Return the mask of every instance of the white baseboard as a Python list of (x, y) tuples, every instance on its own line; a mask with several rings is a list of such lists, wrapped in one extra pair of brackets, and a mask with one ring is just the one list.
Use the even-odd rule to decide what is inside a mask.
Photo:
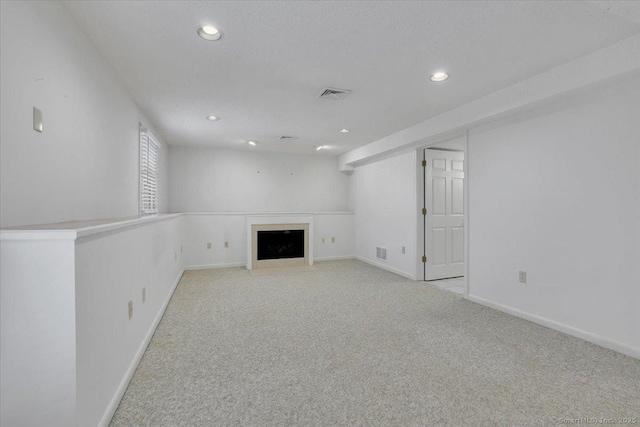
[[(234, 263), (226, 263), (212, 264), (196, 265), (186, 266), (185, 271), (193, 270), (214, 269), (221, 268), (242, 267), (247, 264), (243, 262), (236, 262)], [(317, 261), (342, 260), (347, 259), (354, 259), (354, 256), (336, 256), (334, 257), (318, 257), (314, 258), (314, 262)]]
[(579, 329), (539, 316), (497, 303), (472, 295), (468, 295), (467, 299), (474, 302), (503, 312), (541, 325), (587, 341), (592, 343), (615, 351), (634, 358), (640, 359), (640, 349), (632, 347), (586, 331)]
[(154, 320), (129, 367), (122, 380), (117, 390), (98, 425), (98, 427), (108, 427), (115, 412), (130, 382), (147, 347), (151, 340), (160, 321), (161, 320), (178, 284), (183, 276), (185, 269), (183, 268), (174, 283), (167, 297)]
[(336, 256), (322, 257), (318, 257), (314, 258), (314, 262), (319, 261), (323, 261), (340, 260), (355, 259), (355, 256), (351, 255), (349, 256)]
[(214, 269), (221, 268), (240, 267), (245, 266), (245, 262), (237, 262), (233, 263), (223, 263), (215, 264), (195, 265), (187, 266), (185, 267), (185, 271), (191, 270), (195, 270)]
[(355, 260), (356, 259), (369, 264), (391, 272), (412, 280), (416, 280), (413, 274), (391, 267), (385, 264), (374, 261), (367, 259), (361, 257), (355, 256)]

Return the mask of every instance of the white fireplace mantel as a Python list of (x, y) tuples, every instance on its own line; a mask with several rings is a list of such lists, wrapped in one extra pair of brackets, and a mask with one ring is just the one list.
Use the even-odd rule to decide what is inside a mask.
[(303, 215), (285, 215), (272, 214), (272, 215), (246, 216), (247, 256), (246, 268), (251, 271), (252, 267), (252, 225), (277, 224), (308, 224), (309, 229), (308, 256), (309, 265), (313, 265), (313, 216)]

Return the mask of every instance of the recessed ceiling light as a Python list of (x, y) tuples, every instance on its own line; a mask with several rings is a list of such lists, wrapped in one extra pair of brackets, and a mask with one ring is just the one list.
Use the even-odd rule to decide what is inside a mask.
[(443, 72), (436, 72), (430, 77), (431, 81), (438, 82), (444, 81), (444, 80), (448, 79), (449, 75), (447, 73)]
[(214, 27), (209, 25), (204, 25), (206, 26), (199, 27), (197, 30), (198, 35), (202, 38), (209, 41), (214, 41), (218, 40), (222, 38), (222, 32), (218, 30), (218, 29)]
[(323, 149), (325, 147), (321, 145), (316, 147), (316, 151), (319, 151)]
[(205, 26), (201, 27), (203, 32), (208, 35), (212, 35), (211, 36), (215, 35), (219, 33), (219, 30), (212, 26)]
[(212, 121), (218, 121), (220, 118), (216, 116), (212, 115), (211, 115), (207, 117), (207, 120)]
[(345, 128), (343, 129), (342, 129), (338, 132), (345, 134), (350, 132), (350, 130)]
[(249, 144), (253, 146), (256, 146), (258, 142), (259, 141), (249, 140), (248, 143)]

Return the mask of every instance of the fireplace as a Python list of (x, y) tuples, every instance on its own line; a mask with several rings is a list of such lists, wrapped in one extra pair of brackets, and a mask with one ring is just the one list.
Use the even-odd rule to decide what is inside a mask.
[(307, 217), (274, 216), (274, 217), (247, 217), (248, 245), (247, 269), (253, 269), (308, 266), (312, 265), (312, 219)]
[(304, 229), (297, 230), (261, 230), (257, 231), (257, 260), (283, 259), (286, 258), (304, 258)]

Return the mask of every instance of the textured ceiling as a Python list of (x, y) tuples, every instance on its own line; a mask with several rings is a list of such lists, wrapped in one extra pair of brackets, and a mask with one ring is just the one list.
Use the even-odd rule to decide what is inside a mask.
[[(313, 153), (316, 145), (329, 145), (324, 154), (340, 154), (371, 142), (487, 94), (640, 32), (640, 24), (597, 4), (585, 2), (385, 2), (381, 1), (299, 2), (76, 1), (64, 3), (120, 77), (130, 93), (169, 144)], [(197, 26), (210, 23), (224, 32), (223, 40), (208, 43), (196, 35)], [(325, 86), (349, 89), (353, 91), (343, 102), (316, 98)], [(452, 77), (438, 85), (429, 81), (431, 71), (446, 69)], [(298, 136), (296, 141), (278, 142), (280, 135)], [(242, 141), (257, 139), (262, 144), (252, 149)], [(222, 118), (217, 122), (208, 122), (205, 118), (212, 113)], [(353, 131), (344, 135), (337, 131), (346, 127)]]

